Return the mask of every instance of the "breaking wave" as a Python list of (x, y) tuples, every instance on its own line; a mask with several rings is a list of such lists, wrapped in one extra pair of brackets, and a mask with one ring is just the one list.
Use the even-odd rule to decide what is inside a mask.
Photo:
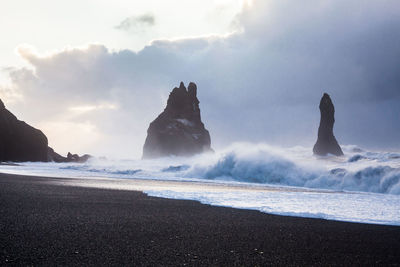
[(339, 191), (356, 191), (400, 195), (400, 153), (365, 151), (354, 146), (342, 146), (345, 156), (341, 157), (330, 156), (322, 157), (313, 156), (311, 149), (302, 147), (286, 148), (280, 148), (262, 144), (237, 143), (226, 149), (212, 154), (205, 154), (189, 158), (174, 157), (151, 160), (115, 160), (100, 158), (93, 158), (84, 164), (72, 163), (25, 163), (21, 166), (2, 166), (2, 170), (16, 173), (71, 177), (102, 177), (132, 179), (132, 178), (164, 180), (207, 181), (251, 183), (279, 186), (302, 187), (324, 189)]
[(400, 171), (398, 153), (388, 153), (366, 152), (362, 156), (359, 152), (354, 156), (351, 149), (347, 150), (347, 157), (338, 158), (334, 157), (315, 157), (311, 154), (306, 155), (306, 150), (289, 151), (280, 151), (264, 145), (258, 146), (252, 148), (246, 145), (241, 145), (223, 153), (212, 162), (193, 166), (185, 175), (195, 177), (201, 177), (205, 179), (233, 180), (234, 181), (289, 186), (338, 190), (396, 194), (400, 194)]

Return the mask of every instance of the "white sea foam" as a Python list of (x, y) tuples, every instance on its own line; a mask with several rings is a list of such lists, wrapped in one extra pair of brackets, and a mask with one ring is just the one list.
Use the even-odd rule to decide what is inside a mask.
[(307, 150), (299, 147), (292, 149), (283, 150), (264, 145), (253, 146), (246, 144), (237, 144), (229, 149), (212, 157), (208, 156), (206, 161), (193, 164), (189, 170), (183, 175), (187, 177), (200, 177), (206, 179), (231, 180), (237, 181), (275, 185), (297, 186), (301, 187), (351, 191), (373, 192), (378, 193), (400, 194), (400, 153), (361, 152), (353, 147), (345, 147), (347, 157), (315, 157)]
[(83, 164), (73, 163), (24, 163), (19, 166), (0, 165), (0, 171), (11, 173), (83, 178), (92, 177), (163, 180), (193, 182), (222, 183), (240, 185), (307, 188), (314, 189), (312, 193), (306, 191), (280, 190), (274, 193), (233, 191), (217, 194), (213, 191), (202, 191), (158, 189), (145, 191), (152, 195), (172, 198), (193, 199), (209, 204), (254, 209), (270, 213), (362, 222), (400, 224), (400, 153), (392, 152), (364, 151), (354, 146), (344, 146), (345, 157), (314, 157), (310, 148), (298, 147), (284, 149), (263, 144), (238, 143), (215, 153), (186, 158), (173, 157), (153, 160), (115, 160), (94, 158)]
[(272, 214), (291, 216), (315, 218), (353, 222), (357, 222), (379, 224), (400, 225), (400, 214), (399, 210), (400, 202), (400, 197), (393, 195), (382, 195), (371, 193), (360, 193), (359, 194), (338, 192), (296, 191), (297, 192), (281, 190), (270, 192), (233, 191), (229, 192), (201, 191), (152, 190), (145, 191), (148, 195), (153, 196), (176, 199), (197, 200), (204, 204), (208, 204), (212, 205), (257, 210)]

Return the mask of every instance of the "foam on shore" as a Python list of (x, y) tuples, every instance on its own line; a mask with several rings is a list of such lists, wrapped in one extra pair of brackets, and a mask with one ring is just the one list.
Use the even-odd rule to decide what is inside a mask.
[[(23, 163), (18, 166), (12, 165), (0, 165), (0, 171), (17, 174), (40, 175), (54, 177), (85, 178), (78, 183), (83, 186), (93, 186), (120, 189), (141, 190), (153, 196), (181, 199), (193, 199), (207, 204), (259, 210), (267, 213), (359, 222), (400, 225), (400, 213), (398, 209), (400, 205), (400, 153), (365, 151), (353, 146), (344, 146), (345, 157), (315, 157), (309, 148), (298, 147), (284, 149), (262, 144), (243, 144), (235, 144), (220, 152), (188, 158), (173, 157), (154, 160), (129, 160), (93, 159), (84, 164), (70, 163)], [(94, 178), (115, 178), (114, 182), (105, 182)]]

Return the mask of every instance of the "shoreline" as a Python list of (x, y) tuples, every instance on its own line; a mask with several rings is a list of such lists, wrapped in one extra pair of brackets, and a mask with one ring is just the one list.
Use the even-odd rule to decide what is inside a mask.
[(0, 174), (0, 196), (1, 200), (0, 219), (0, 262), (18, 265), (208, 265), (228, 266), (247, 265), (400, 265), (400, 227), (394, 226), (342, 222), (319, 219), (274, 215), (252, 210), (245, 210), (205, 205), (196, 201), (167, 199), (148, 196), (138, 191), (103, 189), (61, 185), (52, 183), (56, 178)]
[[(357, 223), (379, 225), (400, 226), (397, 213), (397, 209), (392, 205), (388, 207), (382, 205), (378, 208), (384, 210), (385, 215), (374, 217), (363, 216), (362, 212), (368, 205), (363, 204), (359, 197), (371, 204), (375, 205), (373, 199), (378, 198), (378, 203), (382, 203), (378, 194), (374, 193), (351, 191), (336, 191), (325, 189), (320, 189), (284, 186), (277, 186), (262, 184), (256, 184), (239, 182), (235, 183), (215, 180), (188, 180), (145, 178), (120, 178), (100, 176), (92, 176), (84, 177), (63, 175), (53, 176), (46, 174), (40, 175), (36, 173), (27, 175), (19, 173), (1, 173), (19, 176), (48, 178), (46, 183), (54, 185), (112, 190), (133, 191), (141, 192), (151, 197), (157, 197), (166, 199), (185, 200), (200, 202), (200, 204), (246, 210), (253, 210), (268, 214), (300, 218), (311, 218), (343, 222)], [(312, 198), (305, 201), (300, 198), (295, 201), (302, 201), (297, 206), (305, 205), (313, 207), (316, 197), (322, 201), (329, 196), (330, 201), (324, 203), (331, 206), (334, 200), (339, 203), (348, 195), (355, 195), (358, 202), (353, 204), (358, 205), (357, 215), (351, 215), (348, 210), (340, 212), (336, 211), (330, 212), (329, 208), (324, 211), (323, 209), (319, 212), (312, 211), (312, 208), (307, 211), (308, 208), (299, 208), (305, 210), (300, 212), (293, 208), (270, 208), (270, 204), (274, 207), (275, 203), (282, 203), (283, 207), (286, 205), (293, 206), (291, 196), (299, 194)], [(254, 206), (251, 201), (254, 201), (254, 196), (262, 197), (264, 202), (258, 203)], [(239, 197), (242, 202), (234, 202), (229, 196), (232, 194)], [(243, 196), (247, 194), (251, 199), (249, 203)], [(269, 203), (264, 208), (263, 203)], [(390, 195), (383, 195), (387, 199)], [(387, 216), (396, 216), (392, 219)], [(330, 207), (335, 210), (337, 206)], [(227, 203), (224, 196), (227, 196)], [(370, 212), (368, 209), (364, 212)]]

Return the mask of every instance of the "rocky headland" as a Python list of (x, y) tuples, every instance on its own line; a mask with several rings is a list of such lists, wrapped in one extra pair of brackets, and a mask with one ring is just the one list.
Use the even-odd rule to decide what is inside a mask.
[(48, 146), (48, 140), (44, 133), (40, 130), (35, 128), (20, 120), (7, 109), (2, 101), (0, 99), (0, 162), (25, 162), (29, 161), (36, 162), (47, 162), (51, 161), (58, 162), (84, 162), (91, 156), (85, 155), (81, 157), (75, 154), (68, 153), (67, 157), (64, 157), (55, 152), (52, 148)]

